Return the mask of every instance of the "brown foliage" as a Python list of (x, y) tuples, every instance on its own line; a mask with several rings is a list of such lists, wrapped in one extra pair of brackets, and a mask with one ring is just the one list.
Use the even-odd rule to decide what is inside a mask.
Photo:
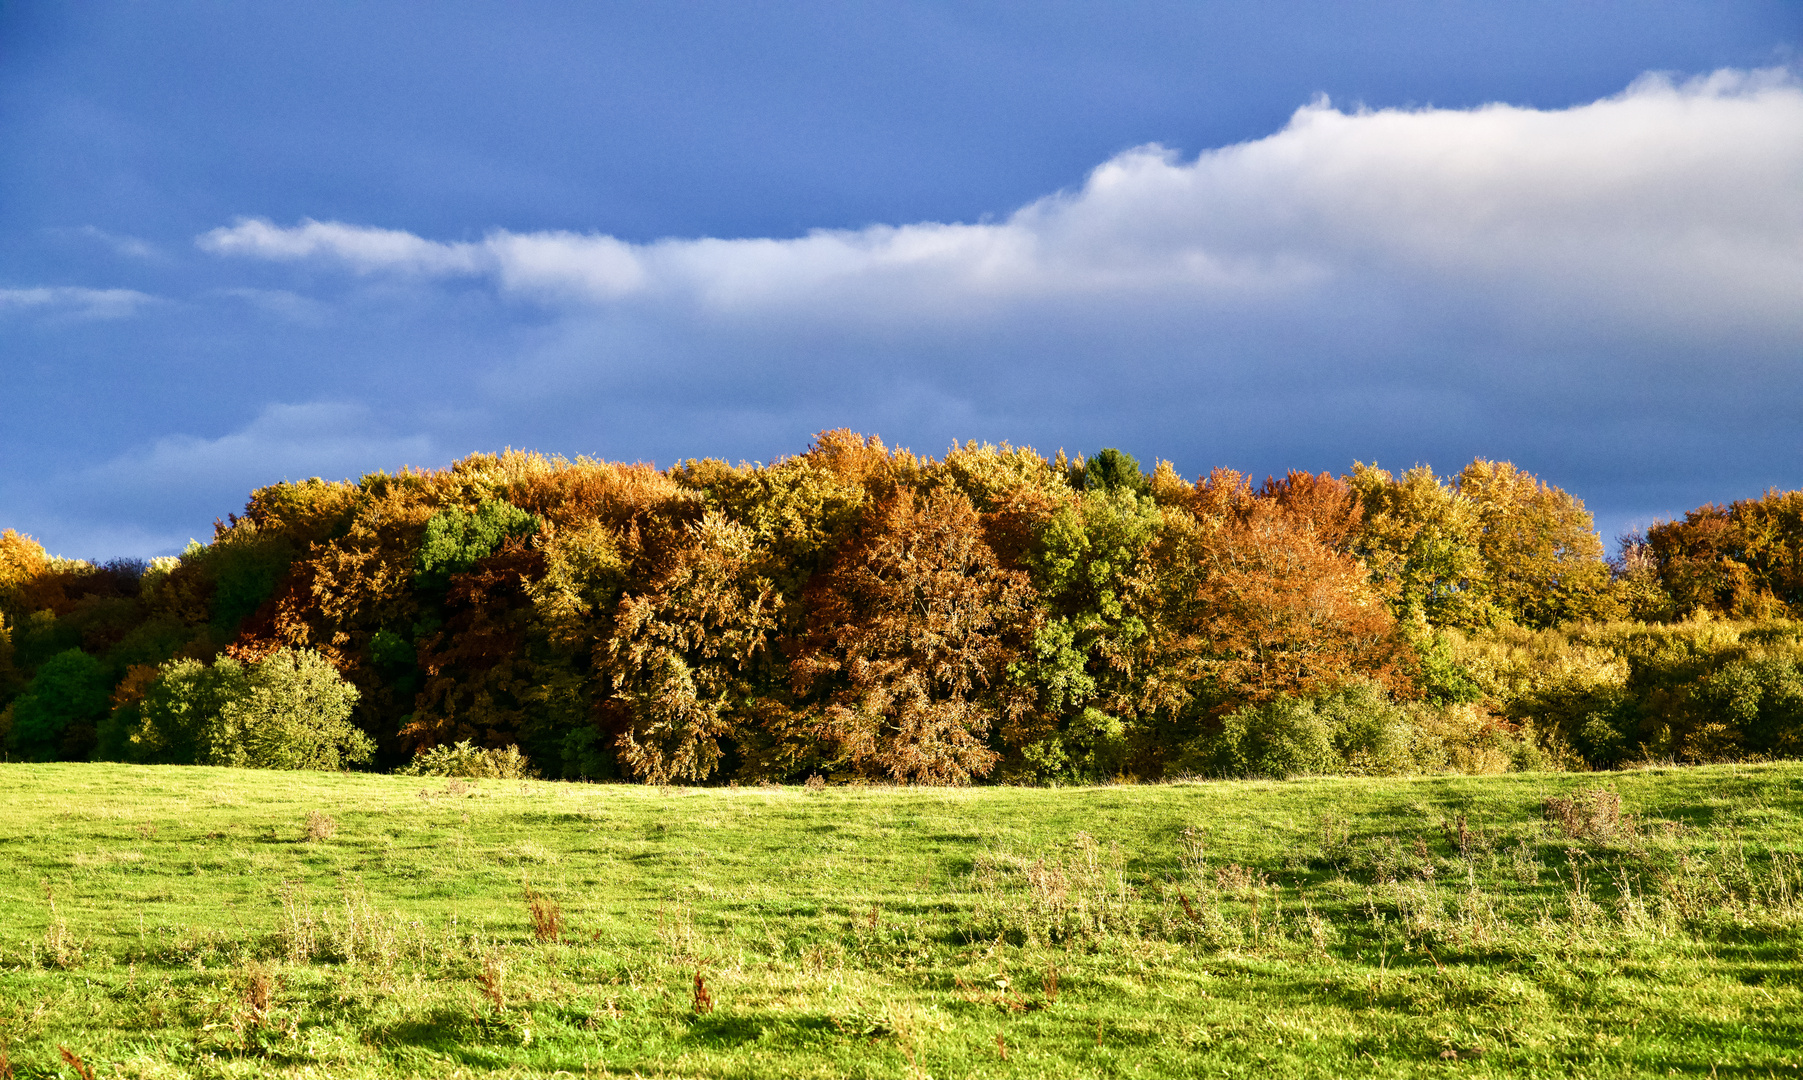
[(1189, 503), (1198, 521), (1193, 527), (1173, 529), (1161, 557), (1167, 565), (1188, 563), (1187, 592), (1168, 604), (1165, 613), (1179, 650), (1192, 655), (1191, 669), (1212, 679), (1223, 708), (1269, 700), (1281, 694), (1302, 695), (1362, 676), (1407, 694), (1406, 651), (1392, 614), (1372, 586), (1362, 563), (1332, 545), (1343, 542), (1358, 521), (1358, 507), (1348, 487), (1334, 478), (1295, 473), (1255, 493), (1242, 475), (1222, 468), (1197, 483)]
[(1400, 666), (1404, 654), (1393, 616), (1371, 588), (1362, 566), (1349, 556), (1332, 551), (1283, 513), (1255, 513), (1220, 530), (1215, 537), (1213, 571), (1202, 585), (1201, 599), (1207, 612), (1200, 627), (1217, 659), (1212, 666), (1219, 682), (1238, 700), (1264, 701), (1283, 693), (1302, 694), (1361, 675), (1398, 690), (1407, 687)]
[(525, 647), (531, 611), (526, 585), (543, 571), (543, 554), (517, 541), (510, 541), (499, 550), (478, 562), (468, 573), (453, 575), (444, 603), (445, 625), (419, 642), (418, 663), (426, 682), (415, 702), (414, 719), (403, 732), (416, 748), (467, 739), (492, 748), (517, 743), (526, 719), (526, 699), (534, 681)]
[(866, 528), (843, 551), (830, 572), (809, 585), (809, 633), (804, 652), (793, 666), (798, 694), (826, 694), (815, 730), (846, 765), (900, 782), (964, 783), (991, 770), (999, 756), (985, 744), (998, 719), (1026, 706), (1002, 678), (1007, 664), (1017, 656), (1016, 639), (1031, 617), (1034, 595), (1025, 573), (1002, 568), (984, 539), (976, 508), (962, 491), (941, 488), (923, 498), (903, 487), (878, 506)]
[(1739, 500), (1728, 506), (1709, 504), (1688, 512), (1682, 521), (1662, 522), (1647, 530), (1645, 552), (1651, 557), (1659, 582), (1670, 596), (1679, 617), (1703, 610), (1736, 618), (1756, 618), (1803, 613), (1803, 492), (1773, 491), (1756, 500)]
[(534, 937), (539, 943), (555, 943), (561, 939), (564, 929), (564, 916), (560, 905), (556, 900), (529, 890), (527, 894), (528, 912)]
[(835, 476), (842, 482), (862, 486), (873, 498), (880, 499), (892, 493), (898, 485), (912, 484), (917, 478), (923, 463), (909, 452), (900, 449), (888, 450), (877, 436), (862, 436), (845, 428), (820, 432), (804, 456), (810, 463)]
[(1310, 533), (1317, 542), (1334, 551), (1344, 551), (1361, 523), (1363, 507), (1358, 495), (1347, 482), (1328, 473), (1313, 474), (1292, 469), (1283, 479), (1268, 478), (1258, 493), (1259, 500), (1285, 517), (1299, 530)]
[(62, 1060), (72, 1068), (81, 1080), (95, 1080), (95, 1074), (92, 1067), (86, 1064), (84, 1060), (76, 1053), (65, 1046), (59, 1045), (58, 1049)]
[(111, 705), (116, 708), (141, 701), (161, 673), (156, 665), (131, 665), (114, 689), (110, 699)]

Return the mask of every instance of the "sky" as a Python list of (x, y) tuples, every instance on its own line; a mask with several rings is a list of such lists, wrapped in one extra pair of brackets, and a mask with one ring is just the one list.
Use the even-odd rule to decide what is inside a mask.
[(32, 2), (0, 3), (0, 521), (73, 558), (145, 557), (178, 551), (264, 484), (319, 475), (335, 480), (511, 448), (667, 465), (691, 456), (767, 462), (805, 450), (815, 432), (845, 426), (933, 456), (961, 438), (1083, 453), (1111, 445), (1194, 476), (1224, 465), (1254, 474), (1427, 464), (1448, 475), (1475, 457), (1510, 460), (1585, 500), (1605, 538), (1702, 505), (1803, 485), (1803, 2), (1769, 0), (1159, 3), (360, 3)]

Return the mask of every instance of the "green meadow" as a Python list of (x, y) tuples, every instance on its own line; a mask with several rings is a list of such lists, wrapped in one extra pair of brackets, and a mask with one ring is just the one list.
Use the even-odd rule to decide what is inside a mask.
[(700, 789), (91, 764), (0, 765), (0, 1076), (609, 1076), (622, 1077), (1783, 1076), (1803, 1069), (1803, 765), (1719, 766), (1610, 773), (1189, 783), (1081, 788), (742, 787)]

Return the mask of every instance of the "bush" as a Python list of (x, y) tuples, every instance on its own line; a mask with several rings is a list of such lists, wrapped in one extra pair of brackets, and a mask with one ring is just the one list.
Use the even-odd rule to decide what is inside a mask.
[(1536, 632), (1508, 626), (1454, 641), (1455, 649), (1483, 688), (1489, 706), (1511, 724), (1532, 727), (1555, 755), (1567, 747), (1591, 767), (1611, 768), (1636, 759), (1700, 762), (1803, 755), (1803, 626), (1791, 621), (1741, 622), (1701, 620), (1674, 624), (1592, 623)]
[(1561, 769), (1566, 763), (1560, 754), (1542, 747), (1534, 727), (1509, 721), (1473, 704), (1433, 706), (1416, 704), (1408, 709), (1416, 768), (1426, 771), (1448, 771), (1470, 775)]
[(1414, 752), (1415, 734), (1408, 714), (1396, 705), (1377, 687), (1368, 683), (1355, 683), (1316, 700), (1316, 709), (1329, 726), (1334, 747), (1343, 764), (1337, 771), (1358, 775), (1395, 775), (1412, 771), (1418, 764)]
[(1295, 776), (1335, 774), (1390, 775), (1414, 769), (1414, 733), (1407, 713), (1387, 699), (1380, 689), (1367, 683), (1356, 683), (1330, 693), (1312, 697), (1282, 696), (1265, 704), (1245, 707), (1225, 717), (1221, 730), (1190, 745), (1179, 766), (1208, 775), (1283, 779)]
[(128, 755), (135, 760), (154, 763), (220, 765), (251, 768), (337, 770), (351, 763), (367, 762), (374, 754), (373, 740), (348, 722), (359, 693), (315, 650), (282, 648), (252, 666), (226, 656), (211, 666), (190, 660), (167, 662), (137, 707), (140, 721), (129, 737)]
[(1199, 771), (1216, 776), (1286, 778), (1297, 775), (1333, 773), (1342, 763), (1334, 748), (1331, 728), (1309, 700), (1285, 696), (1261, 706), (1247, 706), (1227, 716), (1220, 731), (1199, 741), (1192, 749), (1189, 763), (1200, 766)]
[(465, 778), (526, 779), (534, 775), (527, 760), (515, 745), (501, 749), (479, 748), (466, 740), (453, 744), (436, 746), (418, 751), (409, 765), (397, 770), (397, 775)]
[(1743, 754), (1794, 757), (1803, 752), (1803, 675), (1795, 656), (1779, 652), (1732, 661), (1702, 680), (1696, 691), (1700, 704), (1728, 735), (1727, 745), (1708, 756), (1733, 757)]

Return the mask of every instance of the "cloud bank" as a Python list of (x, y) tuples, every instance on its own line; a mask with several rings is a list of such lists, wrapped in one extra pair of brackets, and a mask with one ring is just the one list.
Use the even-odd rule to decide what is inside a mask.
[(1803, 88), (1783, 72), (1723, 73), (1681, 84), (1648, 76), (1617, 97), (1553, 112), (1497, 104), (1474, 110), (1340, 111), (1323, 100), (1298, 110), (1285, 128), (1270, 137), (1185, 159), (1158, 145), (1129, 150), (1097, 168), (1079, 189), (1042, 198), (999, 221), (970, 224), (927, 223), (815, 232), (791, 239), (671, 239), (635, 244), (597, 233), (496, 231), (477, 242), (439, 242), (395, 230), (312, 220), (290, 227), (248, 219), (199, 238), (211, 253), (287, 261), (334, 261), (362, 274), (486, 278), (510, 296), (559, 305), (678, 307), (726, 320), (800, 314), (853, 325), (897, 319), (984, 320), (1036, 303), (1203, 306), (1231, 312), (1279, 308), (1337, 289), (1412, 287), (1482, 294), (1517, 317), (1713, 333), (1727, 326), (1793, 335), (1803, 316)]
[[(929, 451), (971, 435), (1082, 451), (1111, 443), (1197, 472), (1221, 463), (1262, 471), (1428, 461), (1446, 471), (1477, 455), (1510, 458), (1589, 498), (1605, 525), (1803, 480), (1795, 420), (1803, 394), (1803, 87), (1787, 72), (1723, 72), (1685, 82), (1649, 75), (1616, 96), (1569, 108), (1347, 110), (1316, 100), (1270, 137), (1185, 157), (1159, 145), (1130, 149), (1101, 164), (1081, 183), (992, 220), (821, 230), (794, 237), (625, 239), (597, 232), (495, 230), (476, 240), (445, 241), (359, 223), (246, 219), (198, 237), (200, 248), (224, 259), (296, 266), (294, 296), (318, 290), (336, 268), (355, 303), (326, 322), (348, 328), (384, 305), (459, 313), (487, 303), (510, 327), (509, 347), (454, 372), (420, 369), (430, 406), (465, 418), (447, 445), (516, 445), (638, 459), (709, 453), (760, 458), (799, 450), (813, 430), (846, 424)], [(399, 399), (370, 402), (390, 416)]]

